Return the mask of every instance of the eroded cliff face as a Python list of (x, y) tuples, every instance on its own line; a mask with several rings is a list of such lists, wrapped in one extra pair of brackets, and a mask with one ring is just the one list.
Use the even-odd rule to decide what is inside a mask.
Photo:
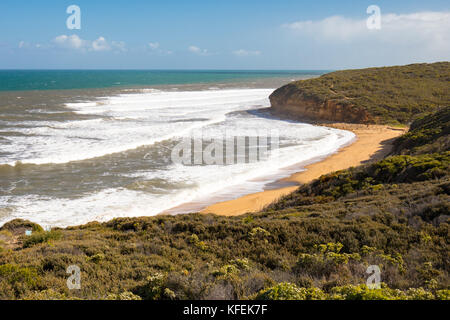
[(314, 96), (309, 95), (293, 84), (288, 84), (274, 91), (270, 97), (272, 112), (277, 115), (288, 117), (294, 120), (330, 121), (335, 122), (362, 123), (375, 123), (374, 119), (362, 108), (356, 106), (350, 101), (341, 102), (337, 100), (330, 99), (326, 100), (322, 100)]

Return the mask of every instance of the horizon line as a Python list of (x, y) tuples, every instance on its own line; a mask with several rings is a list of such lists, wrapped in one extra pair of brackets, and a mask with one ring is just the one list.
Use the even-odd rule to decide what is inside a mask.
[(339, 69), (213, 69), (215, 68), (207, 69), (200, 68), (198, 69), (192, 68), (180, 69), (158, 68), (141, 68), (123, 68), (119, 69), (111, 68), (0, 68), (0, 71), (272, 71), (270, 72), (279, 71), (285, 71), (289, 72), (302, 71), (333, 71)]

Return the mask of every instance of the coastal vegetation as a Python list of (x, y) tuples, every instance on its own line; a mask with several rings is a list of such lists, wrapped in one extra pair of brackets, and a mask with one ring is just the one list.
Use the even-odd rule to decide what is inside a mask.
[[(104, 223), (92, 222), (85, 225), (47, 231), (30, 221), (14, 220), (0, 228), (0, 299), (98, 299), (117, 300), (162, 299), (298, 299), (303, 300), (326, 299), (349, 300), (382, 299), (429, 299), (450, 300), (449, 226), (450, 192), (449, 107), (440, 105), (448, 100), (441, 81), (449, 82), (448, 63), (441, 64), (408, 66), (397, 69), (375, 69), (334, 73), (307, 83), (308, 90), (322, 93), (320, 83), (332, 83), (339, 94), (356, 100), (381, 119), (403, 123), (412, 122), (409, 132), (397, 139), (392, 153), (382, 160), (324, 175), (257, 213), (234, 217), (200, 214), (115, 219)], [(69, 276), (66, 271), (71, 264), (81, 269), (81, 289), (69, 290), (66, 282)], [(367, 269), (374, 265), (380, 268), (381, 284), (376, 288), (369, 287)], [(394, 73), (402, 72), (408, 80), (395, 81)], [(386, 80), (392, 88), (392, 93), (383, 92)], [(382, 87), (371, 93), (376, 82)], [(32, 230), (32, 235), (25, 235), (25, 230)], [(323, 95), (335, 95), (324, 91)]]
[(450, 105), (450, 93), (449, 89), (450, 77), (450, 62), (441, 62), (430, 64), (415, 64), (403, 66), (338, 71), (326, 74), (318, 78), (296, 81), (278, 89), (271, 96), (272, 105), (278, 113), (301, 118), (305, 116), (314, 120), (326, 120), (362, 123), (395, 124), (409, 124), (416, 118)]
[(411, 124), (409, 132), (399, 138), (395, 142), (395, 152), (399, 154), (414, 154), (440, 152), (450, 149), (450, 140), (449, 136), (450, 126), (450, 108), (446, 107), (436, 112), (417, 119)]

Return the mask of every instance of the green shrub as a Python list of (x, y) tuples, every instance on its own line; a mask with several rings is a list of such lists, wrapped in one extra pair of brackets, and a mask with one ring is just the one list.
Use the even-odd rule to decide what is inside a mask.
[(242, 258), (244, 259), (235, 259), (230, 262), (231, 264), (235, 266), (239, 269), (245, 271), (251, 270), (250, 269), (249, 260), (246, 258)]
[(23, 296), (23, 300), (79, 300), (78, 298), (74, 297), (68, 297), (65, 293), (61, 293), (57, 292), (52, 289), (48, 289), (46, 290), (38, 291), (34, 291), (28, 294), (24, 297)]
[(107, 300), (142, 300), (142, 298), (140, 296), (136, 295), (131, 292), (127, 291), (126, 291), (119, 294), (110, 294), (104, 299)]
[(342, 300), (396, 300), (405, 298), (405, 294), (401, 291), (383, 287), (379, 289), (371, 289), (364, 285), (349, 285), (345, 286), (337, 287), (331, 289), (330, 294), (331, 299)]
[(263, 290), (256, 296), (256, 300), (305, 300), (306, 296), (305, 291), (298, 288), (295, 284), (284, 282), (285, 283), (280, 283), (270, 288)]
[(427, 115), (417, 119), (412, 123), (408, 133), (396, 139), (394, 143), (395, 149), (395, 153), (400, 154), (415, 154), (434, 153), (448, 151), (450, 146), (450, 140), (448, 137), (450, 133), (450, 106), (446, 106), (436, 112)]
[(27, 220), (19, 219), (14, 219), (4, 224), (0, 229), (0, 230), (5, 231), (3, 230), (11, 231), (15, 231), (19, 229), (25, 229), (30, 230), (33, 232), (43, 232), (44, 230), (41, 226), (37, 224)]
[(362, 257), (357, 253), (350, 254), (346, 253), (340, 253), (343, 246), (341, 243), (326, 243), (328, 244), (315, 245), (314, 247), (317, 252), (312, 254), (308, 253), (302, 253), (300, 254), (295, 267), (296, 272), (307, 273), (314, 275), (328, 275), (336, 271), (340, 266), (348, 264), (349, 261), (359, 261)]
[(93, 255), (89, 257), (87, 257), (87, 261), (92, 261), (90, 262), (98, 263), (106, 258), (105, 257), (103, 254), (99, 253), (94, 255)]
[(58, 240), (61, 236), (61, 232), (57, 231), (51, 231), (47, 232), (43, 231), (41, 232), (33, 233), (29, 236), (25, 236), (23, 243), (23, 248), (28, 248), (41, 243), (48, 242), (51, 240)]
[(239, 273), (239, 269), (234, 265), (232, 264), (228, 264), (221, 267), (221, 268), (212, 272), (212, 275), (216, 277), (222, 277), (226, 278), (227, 277), (231, 277), (234, 275)]
[(191, 245), (192, 244), (199, 249), (203, 251), (207, 250), (208, 247), (207, 246), (204, 241), (200, 241), (197, 235), (196, 234), (192, 234), (189, 239), (188, 241)]
[(0, 279), (5, 280), (9, 283), (13, 285), (19, 284), (25, 286), (29, 288), (34, 288), (38, 283), (38, 275), (36, 269), (27, 267), (21, 267), (16, 265), (10, 264), (4, 264), (0, 266)]
[(164, 298), (164, 289), (165, 289), (164, 285), (168, 275), (161, 273), (154, 273), (146, 278), (146, 283), (142, 286), (136, 287), (135, 293), (143, 299), (148, 300), (158, 300)]
[(448, 289), (444, 290), (440, 290), (436, 291), (436, 299), (439, 300), (450, 300), (450, 290)]
[(253, 241), (257, 239), (264, 239), (266, 242), (267, 240), (266, 238), (270, 236), (270, 232), (260, 227), (254, 227), (248, 234), (250, 239)]

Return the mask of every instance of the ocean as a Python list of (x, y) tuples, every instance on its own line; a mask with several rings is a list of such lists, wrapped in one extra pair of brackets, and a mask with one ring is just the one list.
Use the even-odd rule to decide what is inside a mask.
[[(106, 221), (116, 217), (147, 216), (168, 212), (172, 214), (185, 213), (182, 204), (193, 203), (205, 206), (213, 201), (231, 199), (248, 193), (262, 191), (275, 181), (301, 169), (301, 165), (332, 153), (355, 138), (351, 132), (278, 119), (270, 115), (266, 108), (270, 106), (269, 97), (274, 89), (290, 81), (318, 76), (324, 72), (312, 71), (71, 71), (9, 71), (0, 71), (0, 225), (15, 218), (27, 219), (45, 226), (62, 227), (96, 221)], [(276, 150), (251, 162), (249, 156), (226, 163), (181, 163), (174, 161), (173, 150), (187, 139), (201, 139), (203, 151), (213, 142), (222, 140), (231, 134), (234, 142), (243, 137), (245, 154), (250, 154), (255, 146), (249, 142), (260, 141), (257, 136), (265, 133), (273, 135), (265, 141), (272, 141), (276, 132)]]

